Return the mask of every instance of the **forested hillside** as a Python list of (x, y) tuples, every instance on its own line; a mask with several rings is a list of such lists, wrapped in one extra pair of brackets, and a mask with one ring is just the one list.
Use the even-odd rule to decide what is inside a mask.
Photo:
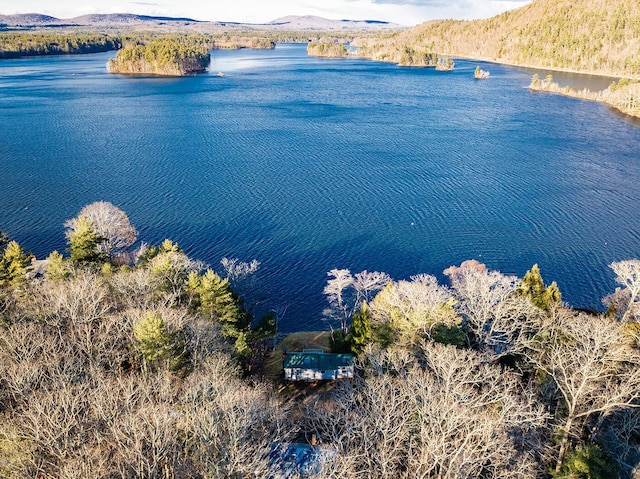
[[(606, 315), (580, 313), (563, 304), (556, 283), (545, 284), (536, 265), (522, 279), (501, 274), (474, 260), (444, 270), (449, 285), (442, 285), (429, 273), (398, 281), (381, 272), (330, 270), (324, 291), (328, 300), (327, 319), (334, 325), (333, 348), (357, 353), (358, 377), (335, 384), (292, 387), (266, 381), (254, 372), (253, 361), (271, 341), (276, 319), (270, 314), (256, 321), (231, 286), (260, 266), (226, 258), (221, 275), (190, 257), (169, 239), (156, 247), (137, 243), (137, 232), (125, 213), (110, 203), (98, 202), (87, 206), (65, 223), (69, 254), (51, 253), (45, 262), (34, 262), (19, 244), (0, 232), (0, 478), (203, 478), (432, 479), (636, 478), (640, 456), (640, 260), (626, 260), (611, 264), (621, 286), (606, 299)], [(305, 459), (291, 452), (294, 442)]]
[(504, 13), (489, 19), (468, 21), (442, 20), (424, 23), (410, 30), (388, 35), (381, 39), (363, 38), (359, 43), (361, 54), (372, 59), (410, 64), (413, 58), (420, 59), (429, 54), (466, 57), (539, 68), (576, 70), (581, 72), (640, 78), (640, 2), (633, 0), (535, 0), (524, 7)]

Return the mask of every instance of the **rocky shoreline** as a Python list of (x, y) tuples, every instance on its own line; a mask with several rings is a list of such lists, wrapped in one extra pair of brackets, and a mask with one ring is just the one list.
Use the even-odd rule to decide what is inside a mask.
[(593, 92), (586, 88), (581, 89), (577, 89), (567, 86), (561, 87), (558, 83), (553, 81), (553, 77), (549, 75), (542, 81), (536, 73), (528, 87), (532, 91), (550, 92), (570, 97), (591, 101), (600, 101), (625, 114), (635, 117), (640, 118), (640, 82), (629, 80), (621, 80), (618, 82), (614, 82), (605, 90)]

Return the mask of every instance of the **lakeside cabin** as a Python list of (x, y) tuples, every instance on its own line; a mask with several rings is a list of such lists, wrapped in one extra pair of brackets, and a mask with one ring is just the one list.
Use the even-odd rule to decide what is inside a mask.
[(299, 352), (286, 352), (284, 355), (284, 374), (285, 380), (292, 381), (304, 381), (311, 382), (319, 380), (332, 380), (354, 378), (354, 360), (355, 358), (353, 354), (345, 354), (325, 353), (323, 349), (304, 349)]

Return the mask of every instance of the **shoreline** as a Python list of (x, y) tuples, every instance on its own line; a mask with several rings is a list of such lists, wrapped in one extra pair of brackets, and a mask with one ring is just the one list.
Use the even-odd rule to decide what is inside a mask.
[(605, 90), (597, 91), (592, 91), (586, 88), (576, 89), (569, 86), (561, 87), (550, 79), (540, 80), (535, 73), (534, 78), (527, 88), (531, 91), (559, 94), (563, 96), (590, 101), (600, 102), (626, 115), (636, 118), (640, 118), (640, 105), (637, 104), (640, 97), (640, 83), (635, 82), (616, 87), (613, 84)]
[[(448, 53), (438, 53), (438, 57), (454, 58), (471, 61), (477, 61), (533, 70), (542, 70), (546, 72), (566, 73), (589, 76), (596, 76), (606, 78), (610, 78), (614, 80), (626, 78), (640, 81), (640, 75), (622, 75), (611, 73), (607, 73), (595, 71), (586, 71), (560, 67), (554, 68), (530, 64), (524, 64), (486, 57), (477, 56), (459, 55)], [(383, 60), (375, 58), (371, 56), (363, 55), (358, 55), (356, 52), (353, 56), (386, 63), (394, 63), (400, 66), (414, 66), (419, 67), (422, 65), (416, 65), (403, 63), (399, 63), (393, 60)]]
[(531, 65), (493, 59), (486, 57), (456, 56), (456, 58), (467, 60), (471, 60), (480, 61), (502, 65), (527, 69), (532, 70), (541, 70), (545, 72), (569, 73), (571, 74), (595, 76), (614, 79), (621, 79), (626, 78), (634, 80), (640, 80), (640, 75), (633, 76), (599, 72), (578, 70), (567, 68), (553, 68), (545, 66)]
[[(610, 73), (605, 73), (562, 68), (551, 69), (547, 67), (540, 67), (515, 63), (482, 57), (461, 56), (448, 54), (438, 54), (438, 57), (455, 58), (470, 61), (479, 61), (517, 68), (521, 68), (533, 71), (540, 70), (551, 73), (564, 73), (613, 79), (612, 85), (602, 90), (592, 91), (587, 88), (576, 89), (570, 86), (561, 87), (556, 83), (538, 80), (540, 85), (536, 86), (532, 83), (527, 87), (532, 91), (536, 91), (559, 94), (572, 98), (601, 102), (621, 113), (634, 118), (640, 118), (640, 105), (636, 107), (640, 99), (640, 76), (621, 76)], [(422, 65), (399, 63), (391, 59), (384, 60), (371, 57), (364, 54), (360, 55), (356, 53), (352, 56), (383, 63), (392, 63), (399, 66), (418, 67), (425, 67)], [(620, 82), (627, 80), (632, 81), (631, 85), (626, 85), (621, 92), (614, 93), (611, 89), (616, 80)], [(637, 85), (638, 95), (634, 96), (633, 85)], [(628, 97), (623, 99), (624, 90), (628, 91)], [(631, 105), (627, 107), (622, 105), (622, 103)]]

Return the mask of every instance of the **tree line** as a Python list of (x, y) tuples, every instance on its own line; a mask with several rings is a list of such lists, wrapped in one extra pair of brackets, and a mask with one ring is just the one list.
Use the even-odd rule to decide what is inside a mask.
[(307, 46), (307, 51), (308, 55), (313, 56), (339, 58), (347, 56), (347, 50), (345, 46), (341, 43), (329, 42), (310, 42)]
[[(640, 420), (640, 260), (624, 260), (610, 264), (620, 286), (603, 300), (608, 310), (601, 314), (577, 311), (564, 304), (556, 283), (546, 284), (536, 265), (522, 278), (500, 274), (473, 260), (446, 269), (447, 286), (427, 273), (396, 281), (385, 273), (334, 269), (327, 274), (325, 315), (331, 328), (334, 348), (357, 353), (358, 376), (352, 380), (295, 391), (266, 381), (254, 372), (252, 359), (274, 332), (274, 315), (256, 319), (232, 286), (260, 267), (257, 261), (222, 260), (222, 274), (189, 257), (170, 239), (156, 246), (137, 245), (137, 231), (123, 211), (108, 202), (89, 204), (65, 224), (68, 252), (52, 252), (39, 270), (16, 241), (0, 236), (0, 477), (244, 478), (255, 477), (284, 478), (604, 478), (631, 477), (639, 462)], [(307, 441), (317, 452), (312, 463), (300, 468), (279, 446)]]
[(97, 53), (120, 49), (122, 45), (122, 39), (116, 36), (94, 33), (70, 33), (66, 34), (52, 33), (34, 33), (0, 32), (0, 58), (16, 58), (24, 56), (74, 54)]
[(249, 48), (256, 49), (273, 49), (276, 43), (307, 43), (311, 41), (335, 41), (341, 43), (347, 43), (355, 38), (356, 33), (342, 33), (338, 36), (331, 32), (261, 31), (248, 30), (244, 31), (207, 33), (178, 33), (131, 32), (115, 33), (79, 32), (70, 33), (50, 32), (0, 32), (0, 58), (15, 58), (27, 56), (94, 53), (118, 50), (124, 47), (142, 45), (152, 42), (167, 40), (182, 43), (186, 41), (192, 44), (206, 46), (208, 50)]

